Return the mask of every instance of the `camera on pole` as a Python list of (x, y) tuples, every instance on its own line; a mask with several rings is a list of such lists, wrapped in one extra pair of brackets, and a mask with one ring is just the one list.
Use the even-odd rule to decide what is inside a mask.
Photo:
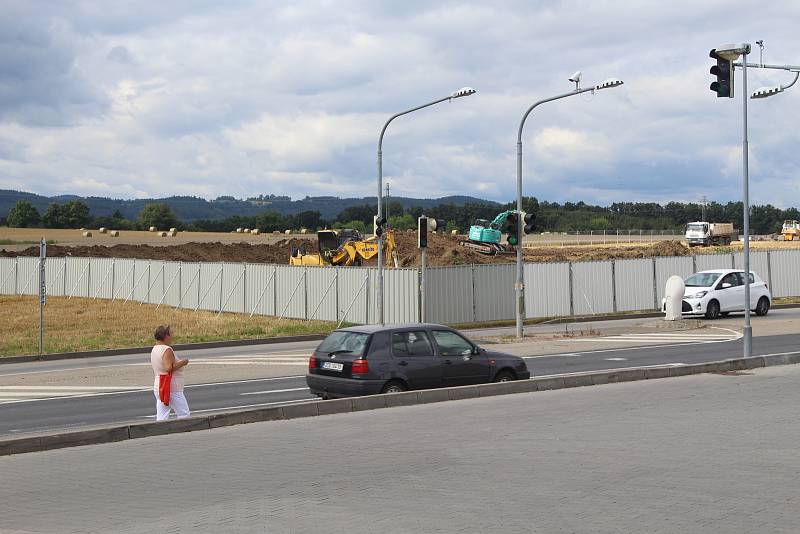
[(734, 90), (733, 61), (726, 59), (717, 53), (716, 49), (712, 49), (709, 54), (711, 58), (716, 60), (717, 64), (711, 67), (710, 73), (716, 77), (716, 81), (710, 84), (710, 89), (716, 93), (718, 97), (723, 97), (734, 98)]

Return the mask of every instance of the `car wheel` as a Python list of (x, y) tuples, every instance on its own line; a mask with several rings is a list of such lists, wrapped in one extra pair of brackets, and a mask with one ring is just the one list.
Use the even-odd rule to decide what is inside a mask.
[(761, 316), (765, 316), (768, 312), (770, 307), (770, 303), (768, 297), (761, 297), (758, 302), (755, 311), (756, 315)]
[(382, 388), (381, 393), (398, 393), (403, 392), (409, 390), (404, 383), (397, 381), (390, 381)]
[(494, 378), (493, 382), (508, 382), (516, 380), (516, 376), (512, 372), (508, 371), (500, 371)]
[(706, 309), (705, 318), (711, 320), (716, 319), (720, 317), (720, 307), (719, 302), (715, 300), (711, 300), (708, 304)]

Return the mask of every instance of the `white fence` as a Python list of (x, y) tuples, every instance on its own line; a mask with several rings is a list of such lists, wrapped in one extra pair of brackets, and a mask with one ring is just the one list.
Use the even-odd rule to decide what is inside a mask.
[[(45, 260), (48, 295), (141, 302), (186, 309), (266, 315), (301, 319), (368, 323), (376, 321), (377, 270), (373, 268), (297, 267), (282, 265), (234, 263), (193, 263), (127, 259), (55, 257)], [(742, 254), (728, 254), (568, 263), (529, 263), (524, 266), (526, 315), (530, 318), (581, 315), (659, 309), (666, 279), (675, 274), (685, 277), (695, 271), (718, 268), (741, 268)], [(504, 264), (429, 268), (426, 274), (426, 314), (428, 321), (449, 324), (514, 319), (515, 265)], [(751, 266), (768, 284), (774, 297), (800, 296), (800, 250), (751, 251)], [(414, 322), (420, 320), (420, 273), (418, 269), (388, 269), (384, 272), (386, 322)], [(0, 294), (38, 294), (38, 257), (0, 258)]]

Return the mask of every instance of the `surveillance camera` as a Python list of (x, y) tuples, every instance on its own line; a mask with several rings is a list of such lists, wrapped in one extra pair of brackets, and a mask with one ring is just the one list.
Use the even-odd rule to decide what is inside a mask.
[(571, 77), (570, 75), (569, 81), (576, 83), (580, 82), (582, 74), (582, 72), (580, 71), (576, 71)]

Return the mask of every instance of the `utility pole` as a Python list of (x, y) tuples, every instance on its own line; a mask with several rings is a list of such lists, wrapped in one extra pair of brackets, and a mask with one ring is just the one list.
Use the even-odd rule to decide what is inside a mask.
[(701, 203), (701, 221), (706, 221), (706, 206), (707, 202), (705, 194), (702, 198)]
[(386, 184), (386, 200), (385, 215), (387, 223), (387, 228), (391, 228), (391, 226), (389, 222), (390, 216), (389, 210), (390, 200), (390, 185), (388, 181)]

